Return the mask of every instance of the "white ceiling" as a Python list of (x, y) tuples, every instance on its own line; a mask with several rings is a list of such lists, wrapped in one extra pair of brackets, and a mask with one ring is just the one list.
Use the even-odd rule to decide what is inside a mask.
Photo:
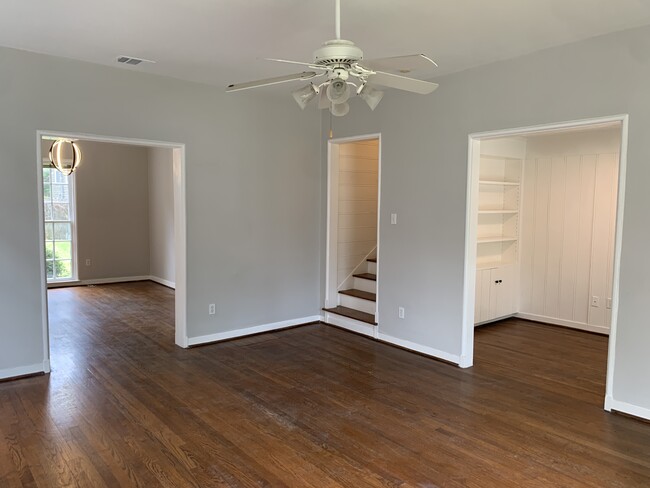
[[(276, 64), (257, 58), (270, 57), (310, 61), (312, 51), (334, 35), (334, 0), (3, 0), (0, 21), (0, 45), (114, 66), (118, 54), (156, 60), (157, 64), (123, 68), (223, 86), (232, 83), (302, 71), (300, 67)], [(342, 37), (353, 41), (364, 50), (366, 59), (416, 53), (428, 54), (440, 64), (434, 75), (445, 74), (602, 34), (650, 24), (650, 0), (342, 0)]]

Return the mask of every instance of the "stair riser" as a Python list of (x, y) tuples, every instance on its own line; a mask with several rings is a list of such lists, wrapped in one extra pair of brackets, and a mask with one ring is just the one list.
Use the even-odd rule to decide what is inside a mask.
[(370, 301), (347, 295), (339, 294), (338, 297), (339, 301), (339, 305), (357, 310), (374, 315), (375, 313), (375, 302)]
[(354, 277), (353, 280), (353, 288), (356, 289), (367, 292), (376, 293), (376, 282), (371, 280)]
[(367, 261), (367, 272), (373, 274), (377, 274), (377, 263)]

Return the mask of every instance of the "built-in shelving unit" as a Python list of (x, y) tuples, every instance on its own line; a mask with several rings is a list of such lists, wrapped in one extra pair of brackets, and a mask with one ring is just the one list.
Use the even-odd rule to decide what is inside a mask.
[(475, 323), (483, 323), (514, 314), (517, 306), (514, 293), (516, 289), (518, 279), (519, 243), (519, 228), (522, 169), (525, 156), (525, 146), (516, 141), (482, 141), (478, 188), (477, 265), (477, 287)]

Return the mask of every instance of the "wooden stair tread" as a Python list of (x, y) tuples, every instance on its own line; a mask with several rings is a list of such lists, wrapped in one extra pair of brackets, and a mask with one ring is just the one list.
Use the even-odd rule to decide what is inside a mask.
[(327, 309), (327, 308), (322, 309), (327, 312), (332, 313), (350, 318), (356, 320), (361, 321), (373, 325), (377, 325), (374, 315), (370, 314), (357, 310), (346, 307), (340, 306), (336, 307)]
[(353, 277), (354, 277), (375, 281), (377, 280), (377, 276), (375, 274), (367, 273), (361, 273), (359, 274), (354, 274)]
[(368, 258), (367, 261), (370, 262), (377, 263), (377, 258)]
[(337, 292), (344, 295), (345, 295), (354, 297), (370, 301), (376, 302), (376, 294), (374, 293), (364, 291), (355, 289), (347, 289), (349, 290), (344, 290)]

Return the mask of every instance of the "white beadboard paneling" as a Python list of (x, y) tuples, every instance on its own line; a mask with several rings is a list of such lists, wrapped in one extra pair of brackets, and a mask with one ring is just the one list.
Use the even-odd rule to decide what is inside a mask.
[(544, 315), (544, 299), (546, 291), (546, 276), (548, 249), (548, 234), (546, 230), (548, 227), (548, 222), (550, 198), (551, 158), (546, 158), (537, 160), (535, 179), (537, 185), (534, 212), (534, 221), (536, 226), (533, 230), (533, 242), (532, 273), (531, 277), (532, 285), (531, 312), (537, 315)]
[(348, 157), (341, 157), (339, 163), (339, 168), (341, 172), (353, 172), (368, 173), (372, 174), (376, 171), (377, 163), (377, 159), (367, 159)]
[(589, 282), (590, 278), (593, 217), (596, 159), (596, 155), (584, 155), (581, 161), (581, 173), (579, 193), (580, 199), (580, 213), (578, 243), (578, 248), (575, 253), (577, 262), (573, 320), (580, 323), (588, 323), (589, 294), (590, 290)]
[(339, 188), (339, 197), (341, 201), (365, 201), (376, 202), (377, 198), (377, 191), (376, 187), (348, 185), (341, 185)]
[(553, 157), (551, 161), (551, 175), (549, 199), (548, 231), (548, 247), (546, 268), (546, 290), (544, 304), (545, 315), (557, 317), (559, 313), (559, 295), (562, 260), (562, 239), (564, 227), (564, 210), (566, 190), (566, 162), (564, 157)]
[(530, 310), (532, 306), (532, 280), (534, 248), (535, 206), (537, 197), (536, 192), (535, 177), (537, 170), (537, 161), (534, 159), (529, 159), (525, 161), (523, 170), (524, 178), (522, 191), (523, 195), (521, 208), (522, 216), (522, 227), (520, 233), (520, 244), (521, 248), (520, 265), (520, 272), (521, 276), (520, 285), (520, 306), (522, 310)]
[(339, 145), (338, 201), (338, 206), (337, 281), (339, 287), (377, 245), (378, 170), (378, 140), (347, 143)]
[(608, 324), (606, 303), (607, 305), (607, 298), (611, 296), (608, 285), (608, 278), (612, 273), (613, 258), (610, 245), (612, 235), (611, 228), (611, 214), (612, 194), (615, 190), (611, 182), (615, 180), (617, 157), (611, 155), (600, 155), (597, 160), (596, 167), (594, 210), (594, 218), (592, 230), (592, 249), (590, 291), (590, 297), (598, 296), (600, 307), (589, 306), (588, 323), (592, 325), (604, 326)]
[[(588, 137), (581, 133), (578, 147), (571, 147), (566, 138), (549, 137), (546, 144), (540, 137), (529, 145), (529, 153), (525, 163), (522, 210), (520, 292), (520, 312), (529, 316), (542, 317), (568, 324), (581, 324), (580, 329), (608, 330), (612, 311), (606, 308), (612, 294), (613, 255), (616, 212), (619, 155), (616, 139), (593, 136), (594, 147), (602, 150), (608, 147), (613, 151), (600, 154), (588, 152)], [(591, 307), (591, 296), (599, 297), (599, 307)]]
[(558, 318), (563, 320), (574, 321), (574, 308), (577, 273), (577, 260), (580, 214), (580, 200), (579, 196), (580, 180), (580, 156), (568, 156), (566, 160), (566, 184), (567, 198), (564, 199), (564, 224), (562, 240), (562, 264), (559, 289), (559, 309)]

